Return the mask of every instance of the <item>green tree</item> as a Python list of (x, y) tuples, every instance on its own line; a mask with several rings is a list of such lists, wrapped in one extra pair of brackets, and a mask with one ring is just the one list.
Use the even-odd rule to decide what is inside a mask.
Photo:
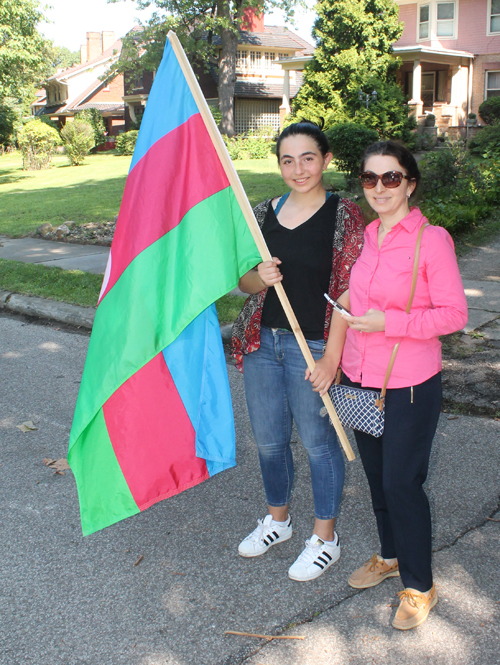
[(18, 133), (17, 138), (23, 159), (23, 170), (36, 170), (49, 168), (52, 157), (56, 148), (61, 142), (59, 134), (55, 129), (37, 119), (30, 121), (21, 127)]
[(73, 166), (80, 165), (88, 154), (95, 144), (93, 127), (87, 122), (77, 118), (72, 122), (67, 122), (61, 131), (61, 137), (65, 146), (65, 150)]
[[(301, 0), (213, 0), (209, 3), (205, 0), (135, 0), (139, 10), (153, 5), (157, 10), (149, 21), (142, 25), (140, 30), (132, 31), (123, 40), (120, 69), (125, 72), (154, 71), (158, 67), (169, 30), (175, 31), (193, 64), (206, 64), (210, 62), (218, 66), (219, 78), (219, 104), (222, 115), (221, 131), (230, 136), (234, 136), (234, 91), (236, 79), (236, 57), (238, 41), (238, 31), (241, 27), (246, 9), (253, 8), (257, 15), (264, 11), (277, 7), (281, 8), (289, 18), (293, 18), (295, 5), (301, 4)], [(215, 55), (214, 36), (220, 36), (221, 56), (217, 63)], [(118, 2), (122, 0), (107, 0), (111, 2)]]
[(50, 48), (51, 66), (54, 72), (60, 69), (66, 69), (71, 67), (76, 64), (80, 64), (80, 51), (70, 51), (67, 47), (59, 46), (52, 44)]
[(313, 32), (318, 43), (313, 58), (304, 73), (304, 83), (294, 101), (294, 113), (313, 119), (323, 117), (327, 127), (353, 117), (357, 109), (361, 110), (358, 94), (368, 80), (379, 80), (381, 84), (393, 82), (395, 72), (399, 65), (392, 52), (392, 44), (402, 35), (403, 27), (398, 18), (398, 6), (391, 0), (320, 0), (315, 8), (318, 15)]
[(34, 85), (39, 86), (41, 82), (51, 71), (50, 58), (48, 58), (50, 43), (38, 33), (37, 26), (44, 18), (38, 0), (0, 0), (0, 100), (10, 97), (16, 99), (23, 98), (32, 94)]
[(0, 101), (0, 145), (2, 150), (7, 146), (12, 146), (15, 141), (15, 134), (17, 129), (21, 122), (22, 116), (22, 107), (14, 98), (6, 98)]

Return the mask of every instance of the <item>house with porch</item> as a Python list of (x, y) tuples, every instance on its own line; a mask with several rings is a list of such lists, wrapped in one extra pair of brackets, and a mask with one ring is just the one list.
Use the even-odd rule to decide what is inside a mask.
[(450, 1), (432, 0), (395, 0), (399, 6), (399, 16), (404, 25), (403, 35), (394, 45), (394, 53), (402, 59), (402, 65), (398, 74), (401, 85), (408, 96), (419, 123), (423, 124), (426, 114), (435, 114), (437, 127), (446, 133), (448, 127), (465, 128), (468, 113), (478, 114), (479, 105), (488, 97), (500, 95), (500, 0), (454, 0)]
[[(290, 64), (286, 70), (282, 66), (282, 61), (311, 57), (315, 47), (284, 26), (264, 26), (264, 15), (257, 16), (251, 10), (247, 15), (245, 30), (240, 30), (237, 51), (235, 94), (235, 130), (237, 134), (257, 131), (262, 128), (270, 128), (274, 131), (278, 131), (282, 120), (290, 108), (290, 101), (297, 93), (302, 83), (302, 71)], [(154, 77), (152, 73), (144, 72), (143, 76), (129, 76), (126, 80), (123, 98), (125, 105), (125, 120), (127, 129), (142, 115)], [(218, 72), (216, 67), (211, 67), (208, 72), (196, 69), (202, 91), (209, 104), (218, 105)], [(220, 58), (221, 48), (220, 37), (215, 37), (214, 42)], [(283, 94), (285, 85), (287, 93), (285, 104)]]
[(57, 121), (61, 127), (68, 121), (72, 121), (78, 112), (90, 108), (97, 108), (103, 117), (108, 136), (112, 138), (124, 129), (123, 74), (114, 75), (105, 80), (100, 80), (119, 58), (122, 44), (121, 40), (116, 40), (113, 31), (87, 32), (87, 42), (80, 49), (80, 64), (61, 70), (46, 80), (43, 91), (38, 91), (36, 100), (32, 105), (32, 114), (36, 116), (46, 115)]

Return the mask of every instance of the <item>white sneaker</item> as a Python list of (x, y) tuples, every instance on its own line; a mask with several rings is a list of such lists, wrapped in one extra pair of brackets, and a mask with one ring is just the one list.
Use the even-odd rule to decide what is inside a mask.
[(312, 580), (320, 576), (325, 570), (339, 559), (340, 555), (340, 548), (338, 536), (335, 532), (335, 539), (333, 545), (327, 544), (315, 534), (308, 540), (306, 540), (306, 546), (295, 562), (289, 569), (288, 573), (290, 578), (297, 581), (307, 581)]
[(238, 549), (238, 553), (243, 557), (255, 557), (261, 555), (274, 545), (285, 541), (291, 538), (292, 534), (292, 521), (289, 515), (286, 526), (281, 526), (274, 521), (271, 515), (267, 515), (264, 520), (258, 520), (258, 527), (241, 542)]

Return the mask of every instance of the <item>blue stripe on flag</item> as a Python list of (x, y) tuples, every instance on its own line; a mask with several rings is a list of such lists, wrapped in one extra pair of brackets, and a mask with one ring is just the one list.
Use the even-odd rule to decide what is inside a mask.
[(196, 456), (206, 460), (207, 466), (210, 476), (235, 465), (235, 437), (234, 420), (227, 369), (215, 304), (212, 304), (190, 323), (175, 340), (163, 350), (163, 355), (185, 408), (196, 432)]
[[(153, 144), (165, 135), (188, 120), (193, 115), (199, 112), (169, 40), (167, 40), (163, 57), (148, 98), (143, 120), (130, 167), (130, 172), (137, 163), (147, 152)], [(175, 154), (171, 158), (175, 160)]]

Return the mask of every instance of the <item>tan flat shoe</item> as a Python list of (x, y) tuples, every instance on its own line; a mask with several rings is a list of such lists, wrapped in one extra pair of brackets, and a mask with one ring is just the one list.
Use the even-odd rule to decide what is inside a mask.
[(414, 589), (407, 588), (398, 594), (400, 598), (400, 604), (397, 610), (392, 624), (394, 628), (401, 630), (406, 630), (411, 629), (425, 622), (431, 609), (437, 604), (438, 597), (434, 584), (428, 596)]
[(397, 562), (390, 567), (381, 556), (374, 554), (369, 561), (351, 575), (347, 583), (352, 587), (358, 589), (369, 588), (377, 585), (389, 577), (396, 577), (400, 575)]

